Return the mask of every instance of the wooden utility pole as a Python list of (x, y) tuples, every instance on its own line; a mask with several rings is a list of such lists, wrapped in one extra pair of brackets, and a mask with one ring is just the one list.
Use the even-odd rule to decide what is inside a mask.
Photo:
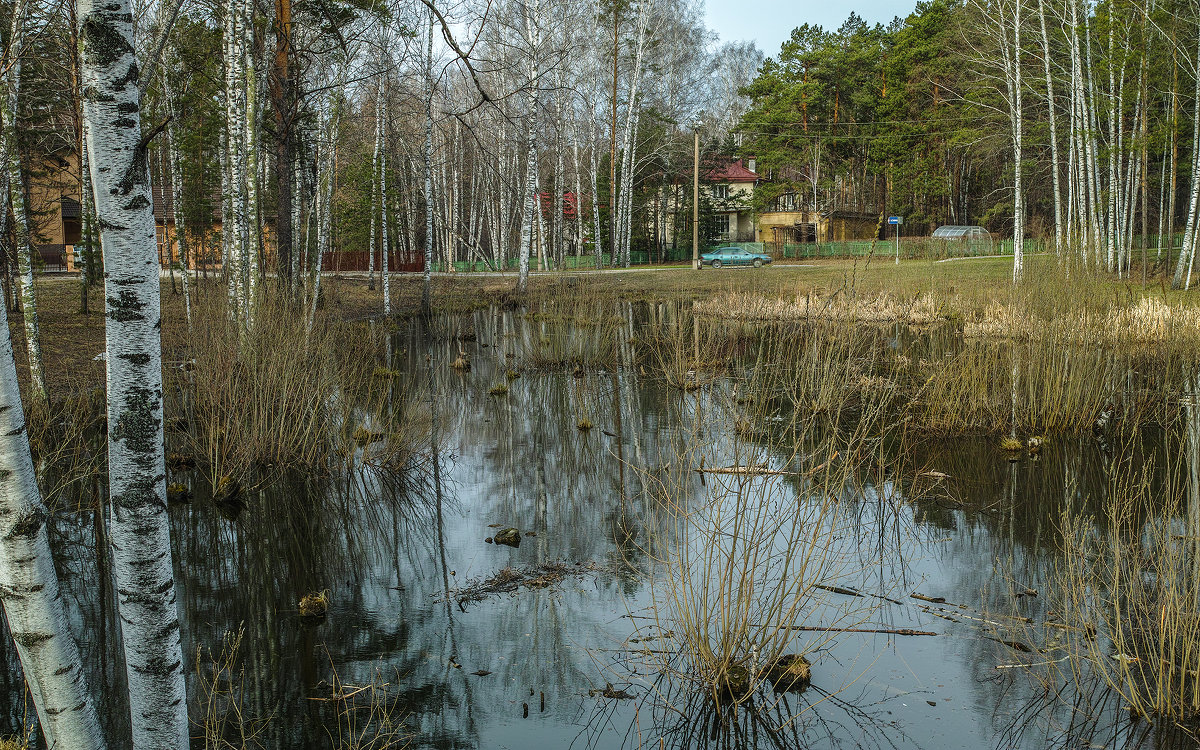
[(693, 185), (693, 230), (692, 235), (693, 265), (695, 271), (701, 268), (698, 249), (699, 245), (698, 219), (699, 199), (698, 188), (699, 190), (699, 133), (697, 129), (694, 134), (694, 162)]

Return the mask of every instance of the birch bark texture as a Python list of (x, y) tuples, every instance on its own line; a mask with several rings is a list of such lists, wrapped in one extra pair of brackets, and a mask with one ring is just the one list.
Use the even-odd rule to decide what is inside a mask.
[(426, 88), (425, 109), (425, 127), (423, 152), (424, 182), (423, 190), (425, 203), (426, 222), (421, 304), (421, 315), (427, 319), (432, 316), (431, 286), (431, 275), (433, 259), (434, 237), (433, 210), (434, 212), (432, 177), (433, 98), (435, 82), (433, 76), (433, 50), (434, 16), (431, 8), (429, 14), (429, 21), (426, 54), (425, 84)]
[(3, 121), (2, 144), (0, 151), (3, 155), (6, 185), (11, 196), (18, 271), (17, 279), (20, 292), (31, 384), (31, 395), (36, 402), (46, 402), (44, 366), (41, 354), (37, 303), (33, 272), (31, 239), (22, 165), (16, 135), (16, 120), (18, 109), (25, 22), (28, 14), (28, 2), (18, 0), (14, 6), (11, 24), (9, 50), (4, 61), (7, 66), (4, 77), (4, 94), (0, 116)]
[(104, 742), (82, 669), (79, 650), (69, 631), (65, 599), (61, 596), (45, 525), (48, 514), (40, 495), (30, 451), (7, 317), (7, 305), (0, 290), (0, 600), (48, 747), (52, 750), (102, 750)]
[(536, 140), (539, 78), (538, 73), (538, 51), (541, 43), (538, 13), (539, 9), (537, 0), (530, 0), (524, 6), (524, 19), (525, 41), (528, 51), (528, 87), (526, 92), (527, 126), (525, 137), (526, 167), (521, 224), (517, 292), (523, 295), (527, 290), (529, 271), (529, 261), (533, 241), (534, 225), (537, 220), (538, 190), (537, 153)]
[(142, 750), (177, 750), (189, 746), (182, 654), (167, 514), (163, 444), (159, 272), (145, 143), (141, 140), (139, 70), (133, 43), (133, 9), (129, 0), (79, 0), (79, 10), (85, 121), (101, 245), (105, 260), (106, 349), (110, 518), (113, 570), (121, 620), (131, 714), (132, 746)]

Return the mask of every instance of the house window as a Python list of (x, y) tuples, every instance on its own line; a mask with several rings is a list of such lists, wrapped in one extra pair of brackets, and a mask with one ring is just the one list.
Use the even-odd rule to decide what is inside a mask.
[(730, 216), (727, 214), (721, 214), (716, 217), (716, 224), (718, 233), (723, 236), (728, 236), (730, 228)]
[(729, 185), (715, 185), (712, 189), (714, 199), (723, 200), (728, 199), (729, 195)]

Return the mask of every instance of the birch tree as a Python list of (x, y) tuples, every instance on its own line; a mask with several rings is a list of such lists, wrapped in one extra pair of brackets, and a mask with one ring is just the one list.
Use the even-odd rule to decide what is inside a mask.
[(133, 43), (133, 9), (129, 0), (79, 0), (84, 108), (92, 180), (105, 264), (109, 495), (113, 572), (122, 624), (133, 746), (142, 750), (187, 748), (189, 741), (182, 654), (166, 503), (163, 440), (159, 269), (146, 152), (139, 121), (140, 105), (138, 66)]
[(527, 56), (526, 62), (528, 78), (526, 94), (525, 153), (526, 162), (520, 241), (519, 270), (517, 290), (521, 294), (527, 290), (530, 258), (534, 236), (535, 224), (538, 220), (538, 186), (536, 134), (537, 126), (539, 73), (538, 54), (541, 46), (539, 8), (539, 0), (527, 0), (523, 5), (524, 44)]
[(425, 127), (423, 147), (423, 158), (424, 178), (423, 193), (426, 214), (425, 231), (425, 246), (422, 285), (421, 308), (422, 316), (428, 319), (432, 314), (431, 285), (431, 275), (433, 262), (434, 232), (433, 214), (434, 210), (433, 191), (433, 102), (435, 82), (433, 75), (433, 49), (434, 15), (431, 6), (428, 15), (428, 29), (425, 62)]
[(20, 293), (29, 368), (32, 400), (36, 403), (44, 403), (46, 399), (44, 366), (41, 352), (36, 289), (34, 282), (29, 212), (26, 199), (24, 172), (18, 147), (16, 118), (18, 114), (21, 71), (25, 44), (24, 33), (29, 8), (27, 0), (17, 0), (13, 7), (8, 52), (4, 61), (5, 65), (3, 109), (0, 113), (3, 129), (0, 156), (3, 160), (4, 177), (0, 186), (6, 186), (11, 199), (18, 273), (17, 279)]
[(59, 588), (57, 574), (50, 550), (46, 525), (49, 515), (41, 497), (30, 452), (7, 317), (7, 305), (0, 290), (0, 601), (48, 747), (54, 750), (102, 750), (104, 743), (77, 646), (70, 633), (66, 601)]

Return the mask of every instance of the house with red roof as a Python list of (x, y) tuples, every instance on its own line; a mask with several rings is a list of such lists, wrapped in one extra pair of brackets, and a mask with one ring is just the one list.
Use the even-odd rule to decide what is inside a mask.
[(759, 176), (754, 170), (755, 160), (750, 158), (745, 164), (741, 158), (733, 159), (724, 159), (716, 166), (701, 175), (701, 190), (706, 191), (711, 201), (718, 228), (717, 241), (730, 242), (736, 241), (749, 242), (755, 241), (755, 227), (751, 201)]

